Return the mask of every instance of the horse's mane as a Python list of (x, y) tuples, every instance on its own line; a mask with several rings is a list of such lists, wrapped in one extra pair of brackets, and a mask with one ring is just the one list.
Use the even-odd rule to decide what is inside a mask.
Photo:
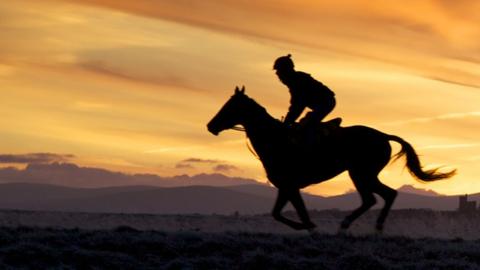
[(252, 98), (246, 95), (244, 95), (245, 100), (247, 100), (251, 106), (249, 107), (253, 107), (250, 109), (255, 109), (260, 112), (264, 114), (276, 122), (276, 124), (281, 124), (281, 120), (275, 118), (269, 114), (265, 107), (264, 107)]

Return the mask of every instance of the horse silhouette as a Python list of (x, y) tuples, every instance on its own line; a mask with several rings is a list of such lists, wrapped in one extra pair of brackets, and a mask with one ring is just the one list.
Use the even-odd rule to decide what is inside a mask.
[[(300, 193), (300, 189), (310, 185), (328, 180), (345, 171), (348, 172), (362, 200), (362, 204), (343, 220), (340, 227), (342, 231), (347, 229), (351, 223), (374, 205), (376, 200), (373, 194), (377, 194), (385, 200), (385, 204), (376, 221), (376, 229), (382, 232), (384, 222), (397, 195), (397, 191), (380, 182), (378, 175), (391, 159), (391, 147), (389, 141), (394, 141), (400, 144), (402, 148), (396, 155), (396, 159), (406, 155), (406, 165), (410, 172), (416, 179), (428, 182), (451, 177), (455, 174), (455, 170), (444, 173), (438, 172), (437, 169), (423, 170), (418, 157), (411, 145), (398, 136), (389, 135), (365, 126), (338, 127), (331, 135), (322, 137), (323, 142), (306, 146), (292, 140), (290, 129), (281, 122), (269, 115), (265, 108), (246, 95), (244, 87), (240, 90), (237, 86), (234, 94), (207, 125), (208, 131), (217, 136), (222, 130), (235, 129), (239, 124), (243, 127), (266, 171), (268, 180), (279, 190), (272, 214), (275, 219), (297, 230), (305, 229), (310, 230), (317, 226), (311, 221)], [(281, 211), (290, 200), (302, 222), (295, 221), (282, 216)]]

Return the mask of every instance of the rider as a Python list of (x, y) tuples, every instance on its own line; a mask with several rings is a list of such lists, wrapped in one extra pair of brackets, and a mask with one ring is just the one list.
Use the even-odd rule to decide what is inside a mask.
[[(334, 92), (326, 86), (313, 78), (310, 74), (294, 70), (294, 64), (289, 53), (287, 56), (282, 56), (276, 59), (273, 68), (281, 82), (288, 87), (291, 95), (290, 106), (287, 114), (283, 122), (288, 126), (292, 125), (307, 107), (313, 110), (300, 120), (300, 125), (304, 127), (309, 126), (311, 124), (320, 123), (334, 108), (336, 104)], [(336, 124), (339, 124), (340, 119), (336, 120)]]

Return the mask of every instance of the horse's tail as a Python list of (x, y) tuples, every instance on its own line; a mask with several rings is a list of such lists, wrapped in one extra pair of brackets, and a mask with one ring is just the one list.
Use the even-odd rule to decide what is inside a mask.
[(407, 142), (401, 138), (397, 136), (391, 135), (387, 135), (388, 139), (399, 143), (403, 147), (394, 157), (394, 161), (406, 155), (406, 165), (411, 175), (420, 180), (429, 182), (432, 181), (449, 178), (456, 174), (456, 169), (443, 173), (438, 171), (439, 168), (435, 168), (430, 170), (423, 171), (420, 161), (413, 147)]

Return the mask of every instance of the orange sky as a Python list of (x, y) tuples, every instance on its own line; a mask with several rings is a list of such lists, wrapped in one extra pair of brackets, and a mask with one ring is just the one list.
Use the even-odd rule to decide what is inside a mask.
[[(153, 1), (139, 0), (19, 1), (0, 2), (0, 115), (0, 148), (2, 153), (13, 154), (45, 152), (75, 155), (74, 163), (130, 172), (150, 172), (162, 175), (191, 174), (215, 171), (211, 164), (224, 165), (222, 173), (266, 181), (262, 167), (247, 149), (244, 135), (231, 130), (216, 138), (206, 131), (205, 125), (231, 94), (236, 85), (245, 85), (248, 93), (277, 117), (285, 115), (289, 102), (288, 90), (279, 82), (271, 68), (275, 57), (292, 53), (297, 69), (310, 73), (336, 92), (338, 105), (331, 117), (342, 116), (345, 125), (364, 124), (404, 138), (416, 147), (425, 165), (446, 165), (458, 168), (458, 176), (450, 180), (425, 185), (417, 183), (402, 169), (403, 161), (391, 165), (381, 173), (383, 182), (393, 187), (409, 184), (447, 194), (479, 192), (480, 130), (480, 1), (421, 1), (235, 1), (216, 0), (204, 1)], [(352, 187), (345, 173), (333, 180), (311, 187), (306, 191), (327, 195), (343, 193)], [(190, 158), (198, 160), (187, 166), (180, 161)]]

